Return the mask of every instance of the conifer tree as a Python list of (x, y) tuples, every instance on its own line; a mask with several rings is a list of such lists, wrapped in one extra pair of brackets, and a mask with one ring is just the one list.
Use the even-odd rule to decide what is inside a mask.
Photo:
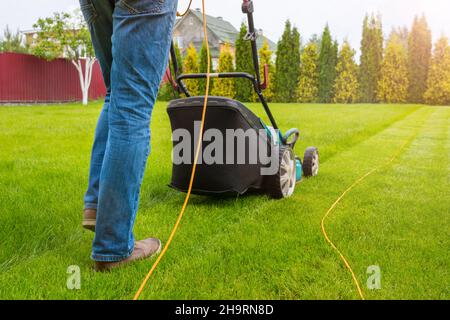
[(450, 48), (448, 38), (442, 36), (436, 43), (429, 73), (428, 80), (428, 88), (424, 96), (427, 103), (433, 105), (450, 105)]
[(289, 98), (289, 90), (286, 85), (286, 74), (288, 73), (289, 53), (289, 43), (291, 35), (291, 25), (290, 21), (286, 21), (285, 28), (283, 34), (277, 46), (276, 63), (275, 88), (275, 98), (277, 102), (287, 102)]
[(379, 80), (377, 94), (379, 102), (380, 101), (388, 103), (403, 103), (407, 101), (409, 81), (408, 82), (407, 59), (407, 54), (400, 40), (394, 32), (388, 42), (385, 52), (384, 58), (381, 69), (381, 79)]
[(317, 53), (320, 54), (320, 49), (322, 41), (321, 36), (317, 34), (313, 34), (310, 39), (309, 42), (309, 43), (313, 43), (315, 44), (317, 49)]
[[(234, 79), (228, 79), (222, 78), (224, 79), (216, 79), (213, 86), (212, 95), (221, 96), (232, 98), (236, 96), (235, 83)], [(217, 71), (221, 73), (224, 72), (233, 72), (234, 70), (233, 60), (234, 60), (233, 54), (229, 43), (227, 43), (222, 47), (219, 59), (218, 69)]]
[(377, 102), (377, 92), (376, 92), (381, 75), (380, 71), (383, 57), (383, 36), (381, 18), (377, 18), (373, 14), (370, 18), (366, 15), (363, 26), (363, 35), (361, 45), (361, 58), (359, 72), (359, 85), (360, 89), (359, 96), (361, 102), (372, 103)]
[(291, 23), (287, 20), (284, 32), (281, 39), (278, 44), (277, 50), (275, 82), (274, 86), (275, 94), (275, 99), (279, 102), (294, 102), (296, 97), (297, 86), (300, 70), (300, 36), (298, 30), (292, 27)]
[(338, 63), (336, 67), (336, 71), (337, 75), (335, 84), (334, 85), (334, 97), (333, 101), (336, 103), (353, 103), (357, 101), (358, 95), (358, 67), (354, 59), (355, 55), (355, 50), (352, 49), (348, 41), (345, 41), (343, 45), (339, 54)]
[(183, 57), (181, 53), (180, 49), (177, 43), (175, 43), (174, 48), (175, 50), (175, 54), (177, 59), (179, 72), (180, 74), (183, 73)]
[(318, 79), (319, 81), (318, 62), (319, 57), (318, 54), (318, 48), (316, 42), (309, 42), (304, 49), (301, 57), (300, 76), (297, 93), (297, 98), (298, 102), (303, 103), (308, 103), (317, 102), (318, 96)]
[(408, 45), (409, 48), (408, 53), (408, 67), (409, 89), (408, 91), (409, 101), (415, 103), (423, 103), (423, 96), (426, 90), (427, 82), (432, 51), (432, 36), (425, 17), (424, 15), (420, 18), (416, 16), (409, 36)]
[(319, 102), (325, 103), (329, 103), (332, 101), (333, 93), (333, 87), (336, 77), (336, 66), (337, 62), (338, 46), (337, 42), (333, 42), (328, 24), (323, 32), (319, 60), (319, 88), (318, 94)]
[(297, 27), (294, 26), (292, 33), (291, 52), (291, 56), (290, 61), (291, 59), (290, 78), (291, 82), (288, 84), (291, 86), (289, 102), (296, 102), (297, 98), (297, 93), (298, 83), (300, 76), (301, 42), (300, 38), (300, 34)]
[[(190, 45), (187, 50), (187, 53), (184, 60), (184, 66), (183, 68), (185, 73), (189, 74), (190, 73), (198, 73), (199, 71), (199, 60), (197, 52), (193, 44), (190, 44)], [(199, 80), (189, 79), (184, 81), (188, 90), (192, 96), (196, 96), (200, 94), (199, 85)]]
[[(252, 58), (251, 45), (250, 41), (245, 40), (245, 36), (247, 35), (247, 26), (243, 23), (242, 23), (239, 34), (235, 44), (236, 54), (235, 52), (236, 64), (236, 70), (240, 72), (246, 72), (250, 74), (254, 74), (254, 70)], [(253, 88), (251, 83), (246, 79), (236, 79), (236, 99), (240, 101), (246, 102), (251, 101), (252, 97)]]
[(409, 39), (410, 35), (409, 31), (407, 27), (397, 27), (399, 28), (394, 28), (391, 34), (395, 34), (398, 39), (400, 43), (404, 48), (407, 53), (409, 52), (408, 47), (409, 49)]

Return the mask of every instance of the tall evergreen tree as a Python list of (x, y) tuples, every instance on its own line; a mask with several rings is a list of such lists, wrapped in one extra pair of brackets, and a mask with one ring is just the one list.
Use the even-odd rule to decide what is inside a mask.
[(343, 45), (339, 54), (338, 63), (336, 67), (336, 71), (337, 75), (335, 84), (334, 85), (334, 97), (333, 101), (336, 103), (353, 103), (357, 101), (358, 95), (358, 67), (355, 61), (355, 50), (352, 49), (348, 41), (345, 41)]
[(297, 27), (294, 26), (292, 33), (291, 52), (291, 65), (290, 72), (291, 80), (290, 85), (292, 85), (290, 94), (290, 98), (289, 102), (296, 102), (297, 96), (297, 92), (298, 82), (300, 77), (301, 49), (301, 43), (300, 34)]
[(278, 44), (277, 50), (275, 84), (274, 88), (275, 92), (275, 99), (280, 102), (295, 102), (297, 84), (300, 71), (300, 36), (298, 30), (292, 27), (291, 23), (287, 20), (284, 32), (281, 39)]
[[(199, 72), (201, 73), (205, 73), (209, 70), (207, 70), (208, 66), (208, 57), (207, 53), (206, 42), (203, 42), (202, 49), (201, 47), (200, 55)], [(199, 82), (199, 90), (201, 94), (205, 92), (206, 90), (206, 79), (200, 79)], [(210, 72), (212, 73), (214, 72), (213, 67), (212, 58), (210, 55)], [(213, 79), (210, 79), (210, 88), (214, 87), (213, 86)]]
[(415, 17), (413, 25), (409, 36), (408, 47), (409, 47), (408, 54), (408, 69), (409, 87), (408, 94), (410, 102), (419, 103), (423, 102), (423, 96), (426, 90), (427, 84), (427, 79), (431, 60), (432, 50), (432, 37), (430, 29), (429, 29), (425, 15), (421, 17)]
[(408, 54), (409, 43), (409, 39), (410, 35), (409, 31), (407, 27), (397, 27), (399, 28), (394, 28), (392, 32), (391, 33), (391, 37), (393, 33), (398, 39), (400, 44), (404, 47), (406, 53), (407, 52)]
[(407, 59), (407, 54), (401, 40), (394, 32), (388, 42), (385, 52), (381, 70), (381, 78), (378, 84), (377, 96), (379, 101), (390, 103), (403, 103), (407, 101), (409, 81), (408, 82)]
[(359, 73), (359, 100), (362, 102), (368, 102), (372, 97), (372, 91), (374, 90), (371, 84), (373, 81), (369, 75), (370, 61), (371, 59), (370, 44), (372, 40), (371, 30), (369, 28), (369, 17), (366, 13), (363, 23), (361, 46), (360, 66)]
[[(184, 63), (183, 61), (183, 57), (181, 53), (180, 49), (177, 43), (176, 42), (174, 46), (176, 58), (177, 59), (179, 72), (180, 74), (183, 73), (183, 67)], [(173, 68), (172, 65), (171, 68)]]
[(317, 49), (317, 53), (320, 54), (319, 50), (320, 50), (321, 45), (322, 41), (321, 36), (317, 34), (313, 34), (310, 39), (308, 43), (313, 43), (315, 44)]
[(332, 101), (333, 93), (333, 87), (336, 77), (336, 66), (337, 62), (338, 46), (337, 42), (333, 42), (330, 30), (328, 24), (323, 32), (319, 60), (319, 85), (318, 94), (319, 102), (325, 103), (329, 103)]
[[(250, 41), (245, 40), (248, 30), (246, 25), (242, 23), (239, 34), (235, 44), (236, 54), (235, 52), (236, 64), (235, 62), (236, 68), (239, 72), (246, 72), (252, 74), (254, 73), (254, 69), (252, 60), (251, 45)], [(253, 90), (251, 82), (245, 79), (236, 79), (236, 99), (240, 101), (251, 101), (252, 95)]]
[(428, 78), (428, 88), (425, 94), (425, 100), (428, 104), (437, 105), (450, 105), (450, 48), (448, 38), (442, 36), (436, 43), (432, 60)]
[(303, 103), (308, 103), (317, 102), (318, 96), (318, 82), (319, 78), (318, 63), (319, 56), (318, 55), (318, 48), (316, 42), (309, 42), (304, 49), (301, 57), (300, 76), (297, 93), (297, 101)]
[(373, 14), (370, 18), (367, 14), (363, 24), (363, 33), (361, 45), (361, 57), (359, 73), (359, 80), (360, 92), (359, 94), (361, 102), (372, 103), (377, 102), (377, 88), (381, 75), (381, 66), (383, 58), (383, 36), (381, 18), (377, 18)]
[[(193, 44), (189, 44), (191, 45), (188, 47), (186, 55), (184, 61), (184, 66), (183, 68), (185, 73), (198, 73), (199, 71), (199, 60), (197, 52)], [(199, 80), (189, 79), (185, 81), (186, 86), (191, 95), (195, 96), (199, 95), (200, 92), (199, 87)]]
[[(216, 79), (213, 86), (212, 95), (221, 96), (232, 98), (234, 98), (236, 94), (235, 85), (235, 81), (232, 79), (227, 79), (224, 78), (220, 79)], [(227, 43), (222, 47), (219, 59), (218, 69), (217, 71), (221, 73), (224, 72), (234, 72), (234, 67), (233, 60), (234, 60), (232, 51), (229, 43)]]
[(289, 99), (289, 89), (286, 85), (287, 78), (286, 76), (288, 72), (289, 66), (289, 43), (291, 35), (291, 25), (290, 21), (286, 21), (285, 28), (281, 38), (277, 45), (276, 64), (275, 89), (275, 97), (276, 101), (281, 102), (287, 102)]

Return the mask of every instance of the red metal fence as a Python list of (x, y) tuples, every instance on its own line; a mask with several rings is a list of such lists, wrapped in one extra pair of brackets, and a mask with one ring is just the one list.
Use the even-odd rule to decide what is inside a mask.
[[(58, 102), (81, 101), (82, 97), (78, 73), (76, 69), (71, 62), (64, 59), (59, 59), (49, 62), (30, 55), (11, 53), (2, 53), (0, 56), (0, 103), (33, 103)], [(91, 86), (89, 93), (90, 99), (98, 99), (105, 96), (106, 91), (98, 61), (94, 66)]]

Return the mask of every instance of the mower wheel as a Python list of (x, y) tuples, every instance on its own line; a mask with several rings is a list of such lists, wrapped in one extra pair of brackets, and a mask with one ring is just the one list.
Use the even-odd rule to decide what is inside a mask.
[(279, 149), (279, 163), (278, 172), (272, 176), (268, 176), (267, 185), (267, 192), (269, 196), (275, 199), (281, 199), (290, 197), (294, 192), (296, 184), (296, 157), (291, 147), (285, 146), (281, 146)]
[(305, 152), (304, 158), (303, 161), (303, 168), (304, 176), (307, 177), (314, 177), (318, 175), (319, 169), (319, 153), (317, 148), (313, 147), (309, 147)]

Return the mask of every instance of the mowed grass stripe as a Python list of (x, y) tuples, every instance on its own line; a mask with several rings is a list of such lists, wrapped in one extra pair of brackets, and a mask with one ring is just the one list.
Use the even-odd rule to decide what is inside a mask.
[[(336, 210), (329, 228), (333, 230), (333, 237), (343, 251), (345, 251), (364, 286), (367, 277), (366, 268), (371, 265), (379, 265), (382, 272), (382, 289), (373, 291), (365, 290), (368, 299), (448, 299), (448, 267), (450, 260), (448, 252), (449, 242), (449, 214), (450, 203), (448, 195), (448, 158), (444, 151), (449, 149), (447, 136), (449, 112), (448, 108), (436, 108), (430, 118), (420, 129), (416, 138), (394, 164), (385, 170), (368, 178), (367, 181), (353, 191)], [(415, 129), (412, 125), (406, 129)]]

